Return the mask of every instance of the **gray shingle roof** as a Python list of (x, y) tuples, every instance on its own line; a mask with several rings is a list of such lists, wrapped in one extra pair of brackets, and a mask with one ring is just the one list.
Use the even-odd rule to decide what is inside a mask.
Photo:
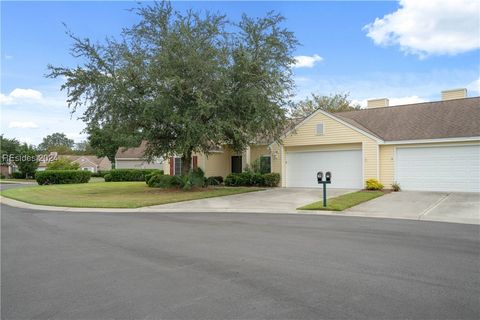
[(421, 103), (407, 105), (368, 109), (338, 113), (333, 114), (338, 118), (360, 129), (376, 136), (385, 141), (415, 140), (428, 139), (469, 137), (480, 137), (480, 97), (469, 98)]
[(143, 141), (142, 141), (139, 147), (128, 148), (124, 147), (120, 147), (117, 151), (115, 157), (120, 159), (123, 158), (142, 159), (144, 156), (147, 147), (147, 143), (149, 143), (145, 140)]

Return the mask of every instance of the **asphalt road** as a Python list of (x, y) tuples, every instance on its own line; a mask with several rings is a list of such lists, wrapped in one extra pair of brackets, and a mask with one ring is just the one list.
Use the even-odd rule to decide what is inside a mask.
[(88, 213), (33, 211), (2, 206), (1, 245), (2, 319), (103, 319), (107, 318), (128, 319), (247, 319), (258, 318), (286, 319), (352, 318), (385, 319), (480, 319), (480, 246), (478, 226), (432, 222), (324, 216), (257, 214), (233, 214)]

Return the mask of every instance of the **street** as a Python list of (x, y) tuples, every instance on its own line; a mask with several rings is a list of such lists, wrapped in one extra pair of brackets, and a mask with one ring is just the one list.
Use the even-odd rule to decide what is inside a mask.
[(367, 319), (476, 319), (480, 318), (480, 253), (479, 227), (475, 225), (373, 218), (299, 215), (220, 213), (100, 213), (32, 211), (2, 205), (1, 229), (2, 251), (2, 319), (100, 319), (105, 318), (140, 319), (235, 319), (271, 318), (276, 319), (362, 318)]

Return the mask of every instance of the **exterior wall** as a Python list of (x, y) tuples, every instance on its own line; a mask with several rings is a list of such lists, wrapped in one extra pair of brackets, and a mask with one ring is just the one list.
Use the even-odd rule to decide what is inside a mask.
[(220, 176), (225, 177), (231, 173), (231, 158), (232, 154), (230, 150), (225, 150), (220, 153), (212, 153), (207, 156), (203, 156), (202, 162), (198, 161), (200, 165), (203, 161), (205, 169), (204, 169), (206, 177), (215, 176)]
[(395, 178), (395, 147), (392, 145), (380, 145), (380, 181), (384, 186), (385, 188), (389, 189), (394, 182)]
[(164, 164), (162, 163), (148, 163), (144, 161), (140, 160), (128, 160), (116, 159), (116, 169), (157, 169), (164, 170)]
[(270, 155), (270, 151), (268, 147), (268, 145), (252, 145), (250, 148), (250, 163), (251, 163), (258, 159), (262, 156), (266, 155)]
[[(372, 178), (379, 179), (380, 170), (379, 161), (379, 146), (377, 140), (361, 133), (336, 120), (331, 118), (320, 112), (305, 121), (305, 122), (293, 132), (283, 140), (284, 149), (277, 149), (281, 155), (280, 164), (276, 161), (272, 161), (272, 171), (281, 173), (282, 177), (282, 186), (287, 185), (284, 178), (286, 171), (285, 152), (292, 151), (305, 151), (340, 150), (355, 149), (361, 147), (363, 151), (363, 181)], [(316, 135), (316, 125), (323, 122), (324, 131), (323, 135)], [(272, 145), (272, 149), (280, 147)]]
[(413, 147), (411, 148), (420, 147), (430, 147), (443, 146), (466, 145), (480, 145), (480, 141), (468, 141), (464, 142), (460, 142), (438, 143), (406, 144), (384, 145), (380, 145), (380, 181), (386, 188), (390, 188), (392, 183), (395, 182), (395, 159), (396, 149), (399, 147)]

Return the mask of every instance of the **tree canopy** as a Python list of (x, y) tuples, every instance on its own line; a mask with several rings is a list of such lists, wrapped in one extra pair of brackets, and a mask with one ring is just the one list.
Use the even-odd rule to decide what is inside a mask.
[(349, 98), (349, 93), (338, 93), (327, 96), (312, 94), (312, 96), (298, 102), (294, 104), (291, 110), (291, 116), (294, 118), (303, 118), (308, 116), (314, 112), (319, 109), (332, 113), (339, 112), (351, 111), (360, 109), (360, 105), (353, 103)]
[(87, 107), (81, 118), (91, 127), (103, 127), (113, 123), (115, 127), (122, 126), (126, 132), (139, 132), (148, 142), (147, 157), (182, 155), (185, 173), (188, 169), (192, 153), (197, 152), (208, 154), (214, 145), (229, 145), (234, 151), (242, 151), (259, 135), (275, 139), (279, 137), (286, 120), (286, 112), (291, 96), (293, 85), (291, 67), (294, 62), (293, 53), (297, 43), (293, 33), (282, 27), (283, 17), (272, 12), (261, 18), (253, 18), (243, 15), (239, 23), (231, 23), (224, 15), (189, 11), (181, 13), (174, 10), (169, 2), (162, 2), (134, 9), (141, 19), (139, 23), (123, 30), (120, 40), (110, 38), (102, 43), (93, 43), (89, 38), (81, 38), (69, 33), (74, 42), (72, 51), (82, 64), (75, 67), (63, 67), (49, 66), (49, 77), (63, 77), (67, 79), (62, 88), (68, 91), (68, 103), (74, 113), (79, 106)]
[(42, 142), (38, 146), (39, 151), (44, 152), (71, 153), (73, 148), (74, 148), (75, 144), (74, 140), (70, 139), (63, 133), (54, 133), (45, 137), (44, 137)]

